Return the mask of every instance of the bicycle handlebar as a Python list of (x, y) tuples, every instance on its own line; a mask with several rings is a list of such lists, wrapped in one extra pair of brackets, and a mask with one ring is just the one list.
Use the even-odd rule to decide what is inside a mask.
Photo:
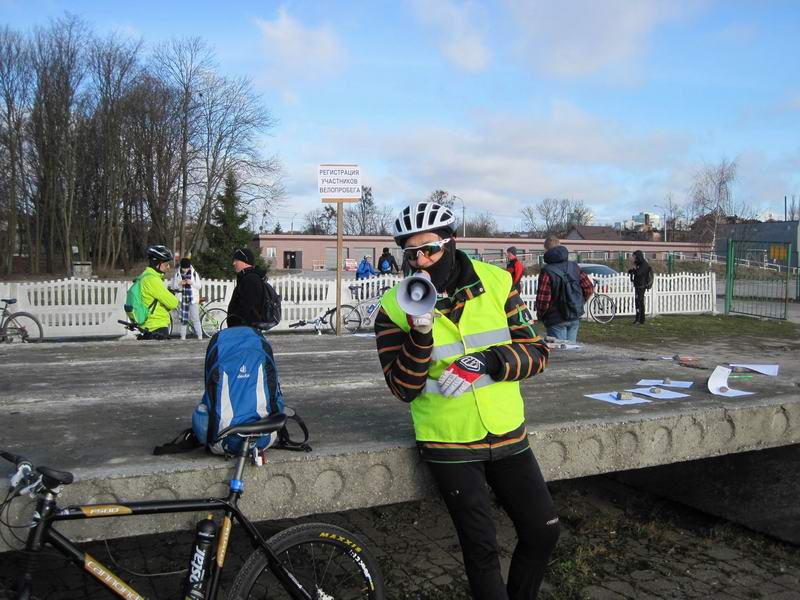
[(21, 463), (25, 463), (29, 461), (23, 457), (9, 452), (0, 450), (0, 456), (10, 462), (15, 464), (16, 467)]

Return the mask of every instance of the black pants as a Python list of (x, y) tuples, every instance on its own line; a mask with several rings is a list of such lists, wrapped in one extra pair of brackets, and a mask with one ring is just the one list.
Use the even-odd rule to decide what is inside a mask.
[(163, 340), (168, 339), (169, 335), (169, 327), (165, 327), (157, 329), (140, 334), (136, 339), (145, 340)]
[[(446, 463), (428, 463), (456, 528), (473, 597), (477, 600), (531, 600), (537, 597), (549, 556), (557, 543), (560, 529), (557, 516), (550, 495), (532, 451), (528, 449), (522, 453), (493, 462)], [(512, 520), (518, 537), (518, 542), (512, 556), (507, 585), (503, 583), (500, 567), (493, 511), (487, 482), (494, 492), (500, 504)]]
[(635, 287), (635, 308), (636, 314), (635, 321), (642, 323), (646, 322), (645, 321), (645, 297), (646, 289), (642, 287)]

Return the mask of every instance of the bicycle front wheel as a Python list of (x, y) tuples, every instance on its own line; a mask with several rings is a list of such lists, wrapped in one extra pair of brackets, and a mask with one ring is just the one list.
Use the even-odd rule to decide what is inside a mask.
[[(268, 542), (284, 567), (296, 578), (312, 598), (359, 599), (382, 600), (384, 596), (382, 577), (375, 560), (363, 543), (353, 534), (339, 527), (322, 523), (309, 523), (288, 528), (272, 537)], [(235, 577), (228, 597), (235, 600), (266, 598), (273, 600), (291, 599), (290, 595), (269, 570), (265, 553), (257, 549), (247, 560)]]
[(203, 332), (206, 336), (210, 337), (222, 329), (226, 327), (227, 313), (228, 312), (221, 308), (212, 308), (203, 312), (201, 319), (201, 325)]
[(43, 337), (43, 330), (41, 325), (37, 318), (31, 314), (23, 312), (18, 312), (10, 315), (4, 325), (2, 333), (0, 335), (7, 343), (34, 343), (42, 341)]
[(601, 324), (606, 324), (612, 321), (615, 316), (616, 308), (615, 304), (612, 298), (604, 294), (595, 294), (595, 295), (590, 304), (590, 315), (592, 319)]
[[(342, 305), (340, 313), (341, 317), (342, 329), (350, 333), (354, 333), (361, 327), (361, 316), (357, 308), (350, 305)], [(330, 312), (330, 319), (329, 323), (331, 328), (334, 333), (336, 332), (336, 321), (335, 316), (336, 312), (335, 309)]]

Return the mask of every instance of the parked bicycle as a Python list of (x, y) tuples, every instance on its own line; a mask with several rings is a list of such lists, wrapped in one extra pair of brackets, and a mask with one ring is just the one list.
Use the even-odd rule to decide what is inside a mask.
[(40, 342), (43, 338), (43, 331), (42, 326), (38, 319), (32, 314), (25, 312), (11, 312), (7, 307), (16, 303), (18, 299), (12, 298), (0, 299), (4, 304), (0, 313), (0, 342), (13, 343), (11, 342), (32, 343)]
[(598, 323), (605, 324), (610, 323), (614, 318), (616, 314), (616, 303), (609, 295), (598, 292), (598, 283), (593, 279), (592, 281), (595, 291), (591, 297), (587, 305), (587, 310), (589, 318)]
[(4, 514), (14, 498), (29, 495), (37, 501), (29, 522), (23, 525), (28, 531), (25, 543), (26, 562), (18, 581), (15, 598), (26, 599), (35, 591), (33, 567), (37, 558), (49, 546), (123, 598), (143, 598), (130, 585), (56, 529), (58, 522), (100, 518), (133, 517), (143, 515), (173, 514), (200, 511), (212, 514), (198, 523), (181, 598), (212, 600), (217, 598), (234, 520), (243, 528), (254, 549), (234, 578), (227, 598), (238, 600), (249, 598), (285, 598), (311, 600), (354, 598), (381, 600), (384, 596), (382, 577), (372, 553), (358, 536), (337, 526), (321, 523), (310, 523), (289, 527), (266, 540), (238, 506), (245, 487), (244, 472), (246, 459), (255, 449), (255, 437), (281, 430), (287, 417), (281, 413), (256, 422), (229, 427), (220, 432), (215, 443), (233, 434), (243, 439), (226, 497), (179, 500), (151, 500), (110, 504), (75, 505), (61, 508), (56, 504), (63, 487), (73, 482), (73, 474), (44, 466), (35, 466), (23, 457), (0, 450), (0, 456), (15, 465), (9, 493), (0, 505), (0, 515)]
[(378, 295), (363, 299), (359, 299), (360, 294), (364, 291), (360, 285), (351, 285), (349, 288), (351, 296), (356, 306), (342, 305), (342, 324), (344, 328), (351, 333), (355, 333), (362, 327), (369, 327), (377, 314), (381, 297), (387, 290), (391, 289), (390, 286), (385, 286), (380, 289)]
[[(204, 296), (200, 298), (199, 309), (200, 321), (203, 334), (210, 337), (227, 326), (227, 311), (219, 307), (208, 307), (218, 301)], [(176, 335), (180, 327), (180, 308), (170, 313), (169, 336)], [(194, 325), (190, 320), (188, 324), (187, 335), (191, 333), (196, 335), (194, 329)]]
[[(336, 323), (334, 315), (336, 311), (335, 307), (330, 309), (323, 314), (316, 317), (310, 321), (302, 320), (289, 324), (289, 328), (297, 328), (312, 325), (314, 328), (317, 335), (321, 335), (323, 330), (327, 326), (331, 329), (333, 333), (336, 333)], [(344, 305), (341, 307), (351, 309), (350, 305)]]

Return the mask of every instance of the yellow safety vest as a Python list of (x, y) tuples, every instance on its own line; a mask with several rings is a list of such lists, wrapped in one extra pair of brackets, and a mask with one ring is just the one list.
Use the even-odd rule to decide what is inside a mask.
[[(471, 261), (485, 292), (467, 301), (457, 325), (445, 316), (434, 319), (432, 358), (424, 391), (411, 402), (411, 412), (417, 441), (455, 442), (466, 443), (483, 439), (488, 434), (504, 434), (520, 426), (524, 420), (524, 406), (518, 382), (496, 382), (488, 375), (481, 376), (467, 392), (455, 397), (446, 397), (440, 394), (437, 381), (443, 372), (453, 361), (466, 354), (483, 350), (487, 347), (512, 343), (505, 308), (512, 281), (510, 274), (502, 269), (479, 261)], [(398, 305), (396, 286), (384, 294), (381, 304), (392, 321), (405, 332), (410, 330), (406, 315)]]

